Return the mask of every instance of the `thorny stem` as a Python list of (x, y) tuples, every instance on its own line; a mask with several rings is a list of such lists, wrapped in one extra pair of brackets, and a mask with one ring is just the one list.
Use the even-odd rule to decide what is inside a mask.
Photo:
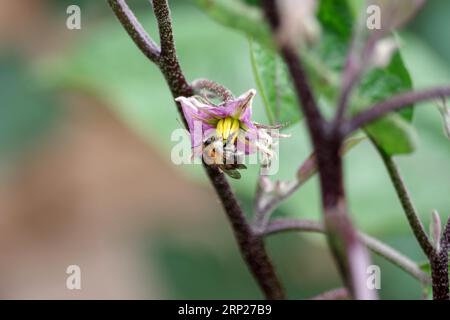
[[(368, 249), (396, 265), (417, 279), (423, 284), (427, 284), (431, 281), (428, 275), (421, 270), (415, 262), (379, 240), (360, 232), (359, 235), (360, 240), (366, 245)], [(302, 232), (325, 233), (325, 228), (322, 223), (310, 220), (302, 219), (293, 219), (281, 218), (272, 220), (263, 233), (266, 236), (289, 231)]]
[(373, 142), (379, 153), (386, 167), (407, 218), (414, 235), (430, 263), (432, 278), (433, 299), (438, 300), (449, 300), (448, 258), (448, 248), (449, 244), (446, 236), (449, 232), (449, 225), (447, 225), (444, 235), (441, 239), (440, 250), (435, 248), (427, 235), (416, 210), (411, 200), (408, 192), (398, 169), (392, 158), (388, 155), (374, 142)]
[[(193, 89), (187, 82), (177, 59), (171, 23), (170, 11), (167, 0), (153, 0), (152, 2), (160, 33), (161, 49), (160, 51), (131, 12), (124, 0), (108, 0), (110, 6), (127, 32), (142, 52), (160, 68), (174, 97), (193, 95)], [(219, 197), (233, 228), (241, 252), (250, 270), (267, 299), (283, 299), (285, 295), (265, 248), (263, 240), (260, 236), (253, 233), (245, 218), (244, 214), (233, 192), (224, 175), (218, 169), (205, 165), (208, 176)], [(177, 104), (182, 119), (186, 123), (179, 104)]]
[(381, 157), (387, 170), (401, 204), (411, 228), (423, 251), (429, 259), (434, 253), (434, 248), (428, 236), (425, 231), (424, 227), (412, 202), (408, 191), (401, 176), (396, 164), (390, 156), (388, 155), (373, 141), (373, 143)]
[(113, 10), (115, 14), (129, 35), (143, 54), (153, 62), (158, 64), (160, 55), (160, 49), (156, 43), (152, 40), (139, 22), (124, 0), (108, 0), (109, 4)]
[(450, 248), (450, 218), (449, 218), (442, 236), (440, 246), (440, 250), (434, 253), (430, 259), (430, 263), (432, 276), (432, 280), (433, 300), (450, 300), (449, 291), (449, 279), (448, 266), (449, 262), (448, 251)]
[[(340, 150), (343, 142), (343, 138), (338, 131), (332, 132), (330, 125), (323, 117), (318, 107), (301, 61), (294, 48), (281, 44), (279, 50), (287, 66), (293, 82), (296, 93), (301, 104), (301, 108), (305, 118), (317, 158), (322, 195), (322, 202), (328, 242), (336, 259), (342, 277), (353, 298), (360, 299), (375, 299), (377, 294), (366, 287), (366, 269), (369, 264), (369, 257), (365, 249), (361, 244), (347, 212), (343, 182), (342, 161)], [(278, 31), (280, 20), (275, 0), (263, 0), (263, 6), (266, 17), (274, 33)]]
[[(192, 96), (193, 91), (190, 85), (188, 84), (182, 71), (177, 57), (173, 35), (170, 11), (167, 0), (152, 0), (153, 7), (157, 22), (159, 31), (161, 46), (161, 52), (159, 60), (159, 68), (165, 77), (174, 97), (189, 94), (186, 96)], [(181, 115), (182, 115), (180, 107), (178, 107)]]

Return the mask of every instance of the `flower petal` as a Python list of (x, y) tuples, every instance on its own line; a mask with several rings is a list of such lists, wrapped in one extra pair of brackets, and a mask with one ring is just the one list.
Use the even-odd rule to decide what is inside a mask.
[(252, 104), (253, 98), (256, 94), (256, 90), (252, 89), (235, 99), (224, 103), (219, 108), (223, 109), (224, 113), (228, 116), (238, 119), (242, 122), (250, 122), (251, 117), (252, 113)]

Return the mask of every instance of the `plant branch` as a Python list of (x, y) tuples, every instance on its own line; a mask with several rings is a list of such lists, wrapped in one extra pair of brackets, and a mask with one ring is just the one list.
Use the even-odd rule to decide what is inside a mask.
[(429, 258), (433, 255), (435, 251), (433, 245), (425, 231), (422, 223), (419, 218), (418, 214), (411, 200), (409, 193), (397, 167), (397, 166), (391, 157), (387, 154), (373, 140), (373, 143), (380, 155), (388, 172), (390, 178), (396, 191), (396, 192), (411, 228), (425, 255)]
[(448, 251), (450, 248), (450, 218), (449, 218), (442, 236), (440, 244), (440, 250), (435, 253), (430, 259), (430, 263), (432, 278), (432, 282), (433, 300), (449, 300), (450, 296), (449, 295), (449, 262)]
[[(296, 179), (292, 181), (284, 181), (279, 183), (283, 184), (282, 190), (268, 194), (264, 192), (263, 188), (259, 187), (255, 197), (255, 213), (259, 221), (267, 221), (267, 219), (276, 207), (280, 205), (280, 203), (288, 198), (307, 182), (312, 177), (316, 174), (318, 169), (317, 165), (317, 161), (315, 153), (312, 153), (301, 165), (297, 171)], [(366, 138), (353, 137), (346, 140), (341, 149), (341, 155), (343, 156), (354, 147)]]
[(345, 288), (338, 288), (336, 289), (330, 290), (313, 297), (309, 300), (346, 300), (350, 298), (350, 296), (347, 289)]
[[(296, 50), (288, 45), (278, 44), (278, 48), (291, 76), (298, 99), (301, 103), (301, 111), (303, 112), (317, 159), (321, 188), (324, 219), (327, 230), (327, 239), (338, 266), (339, 271), (346, 286), (353, 297), (357, 299), (375, 299), (377, 294), (366, 287), (366, 269), (369, 264), (369, 256), (359, 240), (347, 212), (343, 182), (342, 159), (340, 155), (340, 151), (343, 141), (340, 131), (332, 132), (330, 124), (324, 119), (319, 109), (304, 68)], [(262, 4), (267, 19), (275, 35), (280, 25), (280, 18), (275, 0), (263, 0)]]
[(224, 175), (216, 168), (210, 166), (206, 166), (206, 170), (209, 177), (214, 186), (231, 223), (242, 254), (254, 276), (268, 299), (285, 299), (284, 292), (280, 284), (269, 257), (267, 254), (262, 237), (254, 233), (250, 226), (247, 222), (241, 208), (234, 195)]
[(160, 53), (160, 49), (156, 43), (155, 43), (144, 29), (128, 6), (124, 0), (107, 0), (110, 6), (121, 23), (127, 32), (134, 42), (144, 55), (148, 58), (153, 62), (157, 64), (159, 63)]
[(379, 119), (391, 112), (398, 111), (411, 105), (412, 104), (418, 103), (434, 99), (450, 96), (450, 87), (439, 87), (426, 90), (407, 92), (390, 98), (382, 102), (376, 104), (366, 110), (359, 113), (353, 117), (344, 130), (344, 136), (354, 131), (362, 128), (370, 123)]
[[(325, 121), (319, 109), (303, 66), (300, 61), (295, 50), (288, 46), (283, 46), (279, 48), (280, 52), (289, 68), (294, 85), (300, 100), (305, 117), (313, 140), (322, 134), (323, 126)], [(276, 33), (280, 24), (280, 20), (275, 0), (264, 0), (263, 3), (266, 17), (272, 28), (272, 30)]]
[[(391, 262), (417, 279), (424, 284), (430, 283), (430, 279), (428, 275), (421, 270), (416, 263), (391, 247), (372, 237), (363, 233), (359, 233), (360, 240), (373, 252)], [(265, 236), (290, 231), (301, 232), (326, 233), (323, 224), (315, 221), (303, 219), (302, 220), (296, 219), (274, 219), (267, 227), (264, 233)]]
[[(193, 92), (191, 87), (186, 80), (181, 68), (177, 57), (173, 35), (170, 9), (168, 5), (168, 0), (152, 0), (153, 7), (157, 22), (160, 36), (161, 48), (161, 55), (159, 65), (161, 71), (165, 77), (174, 97), (183, 96), (191, 96)], [(181, 115), (181, 109), (178, 103), (178, 108)]]
[[(243, 211), (224, 175), (216, 168), (204, 165), (208, 176), (216, 192), (219, 197), (229, 219), (239, 246), (240, 251), (251, 272), (267, 299), (284, 299), (284, 293), (265, 248), (261, 237), (253, 233), (245, 218)], [(124, 0), (108, 0), (112, 9), (125, 29), (141, 51), (152, 61), (157, 65), (163, 74), (174, 97), (183, 96), (193, 96), (193, 89), (187, 82), (177, 59), (173, 36), (170, 12), (167, 0), (152, 0), (153, 6), (158, 24), (162, 49), (157, 58), (153, 55), (158, 51), (150, 50), (154, 45), (126, 4)], [(185, 125), (186, 121), (179, 104), (176, 105)]]
[(214, 96), (219, 98), (223, 101), (228, 101), (233, 99), (234, 97), (231, 91), (227, 88), (220, 84), (215, 82), (208, 79), (198, 79), (194, 81), (193, 81), (191, 85), (196, 93), (201, 93), (203, 89), (204, 90), (208, 91), (214, 95)]
[(409, 193), (397, 167), (391, 156), (387, 154), (373, 141), (374, 145), (378, 151), (386, 167), (390, 177), (414, 235), (430, 263), (432, 278), (433, 299), (438, 300), (449, 300), (448, 258), (448, 243), (445, 235), (448, 231), (448, 224), (441, 241), (440, 250), (435, 248), (427, 235), (416, 210), (411, 200)]
[(373, 53), (376, 44), (379, 39), (379, 35), (376, 33), (372, 33), (362, 47), (362, 50), (360, 50), (358, 35), (354, 35), (354, 39), (348, 54), (342, 80), (343, 85), (342, 86), (341, 93), (338, 100), (337, 112), (333, 121), (335, 128), (338, 128), (344, 118), (349, 105), (350, 97), (354, 88), (359, 81), (367, 66), (369, 59)]

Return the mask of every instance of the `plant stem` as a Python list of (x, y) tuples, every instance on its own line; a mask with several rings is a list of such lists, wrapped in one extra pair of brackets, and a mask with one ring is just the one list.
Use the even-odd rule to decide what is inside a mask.
[(350, 298), (350, 296), (347, 289), (345, 288), (338, 288), (336, 289), (330, 290), (311, 298), (310, 300), (346, 300)]
[[(337, 263), (339, 270), (344, 282), (352, 296), (357, 299), (375, 299), (376, 295), (374, 291), (369, 290), (366, 285), (366, 269), (370, 264), (368, 255), (365, 249), (361, 244), (353, 227), (347, 212), (343, 182), (342, 163), (340, 152), (343, 141), (343, 136), (339, 135), (339, 131), (332, 132), (330, 124), (324, 119), (318, 107), (305, 71), (295, 49), (286, 45), (279, 45), (279, 50), (288, 68), (298, 98), (301, 103), (301, 110), (304, 114), (314, 150), (316, 154), (321, 186), (322, 202), (325, 225), (327, 229), (327, 239)], [(274, 33), (277, 33), (280, 22), (277, 6), (275, 0), (264, 0), (262, 2), (266, 17)]]
[[(161, 46), (161, 53), (159, 65), (161, 71), (165, 77), (169, 87), (171, 90), (174, 97), (183, 96), (190, 96), (193, 94), (193, 90), (186, 80), (181, 68), (178, 60), (173, 36), (171, 16), (167, 0), (152, 0), (153, 7), (157, 22), (159, 31)], [(181, 108), (178, 103), (178, 108), (181, 115), (182, 115)]]
[(254, 233), (250, 226), (247, 222), (241, 208), (223, 174), (219, 172), (217, 168), (207, 166), (206, 170), (211, 181), (214, 186), (231, 223), (234, 233), (239, 245), (242, 254), (259, 285), (265, 294), (267, 299), (285, 299), (283, 290), (279, 282), (264, 245), (263, 238), (259, 235)]
[(450, 218), (449, 218), (443, 233), (440, 244), (440, 250), (433, 255), (430, 260), (431, 271), (432, 275), (433, 300), (450, 300), (449, 289), (449, 262), (448, 251), (450, 248)]
[(234, 97), (231, 91), (227, 88), (220, 84), (215, 82), (208, 79), (197, 79), (191, 83), (192, 88), (193, 88), (195, 93), (201, 93), (202, 89), (210, 92), (223, 101), (228, 101), (234, 98)]
[(429, 258), (432, 256), (435, 250), (431, 242), (426, 233), (422, 223), (419, 218), (418, 214), (412, 202), (408, 191), (404, 183), (396, 164), (391, 157), (387, 154), (373, 141), (373, 143), (380, 155), (383, 161), (401, 204), (411, 228), (425, 255)]
[[(360, 240), (373, 252), (391, 262), (417, 279), (423, 284), (427, 284), (431, 282), (431, 280), (428, 275), (419, 268), (415, 262), (379, 240), (360, 232), (359, 235)], [(272, 220), (263, 233), (266, 236), (290, 231), (299, 232), (303, 232), (326, 233), (323, 224), (315, 221), (303, 219), (284, 219), (276, 219)]]
[(108, 0), (108, 2), (117, 17), (129, 35), (143, 54), (153, 62), (158, 63), (160, 56), (160, 49), (158, 46), (150, 37), (139, 22), (124, 0)]
[(430, 259), (431, 272), (432, 278), (432, 284), (433, 300), (449, 300), (449, 289), (448, 266), (448, 251), (441, 249), (438, 253), (434, 254)]
[[(175, 48), (169, 7), (167, 0), (152, 0), (153, 6), (160, 34), (161, 46), (161, 52), (156, 56), (159, 51), (154, 50), (154, 43), (139, 23), (123, 0), (108, 0), (112, 9), (125, 29), (143, 53), (160, 68), (174, 97), (183, 96), (193, 96), (193, 90), (186, 80), (178, 61)], [(253, 233), (246, 220), (243, 211), (223, 174), (217, 169), (204, 165), (209, 178), (216, 192), (219, 197), (229, 219), (239, 245), (239, 249), (251, 272), (267, 299), (283, 299), (285, 296), (270, 259), (267, 254), (261, 237)], [(177, 104), (178, 110), (185, 124), (186, 122), (179, 104)]]
[(438, 87), (427, 90), (408, 92), (390, 98), (382, 102), (376, 104), (366, 110), (361, 112), (354, 116), (344, 129), (343, 135), (347, 135), (354, 131), (362, 128), (370, 123), (379, 119), (391, 112), (398, 111), (413, 104), (443, 97), (450, 96), (450, 87)]
[(433, 299), (438, 300), (448, 300), (449, 298), (448, 260), (448, 242), (445, 234), (450, 231), (445, 231), (441, 241), (440, 251), (436, 250), (426, 233), (416, 210), (413, 205), (411, 199), (398, 169), (392, 158), (388, 155), (374, 142), (373, 142), (381, 156), (388, 172), (412, 230), (423, 251), (427, 257), (430, 263), (432, 278)]

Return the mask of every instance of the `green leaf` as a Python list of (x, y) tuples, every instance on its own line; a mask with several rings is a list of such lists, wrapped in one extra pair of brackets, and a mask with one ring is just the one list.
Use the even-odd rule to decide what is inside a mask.
[[(412, 81), (401, 56), (398, 52), (393, 56), (389, 65), (383, 69), (378, 68), (373, 70), (366, 75), (363, 80), (360, 87), (359, 94), (370, 100), (372, 102), (379, 102), (383, 100), (388, 96), (390, 96), (412, 89)], [(406, 120), (411, 121), (413, 117), (413, 108), (408, 108), (399, 112)]]
[[(376, 122), (366, 127), (366, 132), (382, 147), (384, 151), (390, 155), (411, 153), (415, 150), (417, 139), (417, 134), (411, 123), (413, 116), (413, 110), (412, 106), (395, 114), (391, 114)], [(396, 53), (393, 57), (390, 63), (386, 68), (373, 70), (366, 75), (363, 80), (359, 89), (358, 95), (362, 97), (371, 104), (382, 101), (388, 97), (404, 91), (409, 91), (412, 87), (412, 81), (410, 75), (405, 67), (400, 53)]]
[(245, 3), (252, 6), (261, 6), (261, 0), (241, 0)]
[(342, 40), (349, 41), (351, 37), (353, 30), (353, 26), (354, 18), (350, 7), (346, 1), (338, 0), (321, 0), (319, 5), (318, 14), (318, 18), (324, 31), (329, 34), (338, 37)]
[(389, 155), (400, 154), (406, 154), (412, 152), (415, 148), (417, 140), (417, 132), (411, 124), (398, 114), (390, 114), (383, 118), (366, 127), (365, 132), (376, 141), (378, 145), (382, 146), (383, 150)]
[(271, 124), (283, 124), (292, 125), (300, 120), (299, 104), (297, 99), (288, 74), (286, 66), (280, 56), (273, 51), (266, 48), (255, 42), (250, 41), (250, 50), (252, 67), (255, 79), (266, 110), (267, 116)]
[(261, 10), (254, 6), (258, 1), (248, 1), (253, 3), (245, 4), (244, 2), (237, 0), (194, 0), (197, 6), (217, 22), (228, 27), (244, 33), (248, 36), (262, 44), (269, 47), (273, 47), (274, 46), (270, 29), (265, 21)]
[[(323, 37), (320, 44), (311, 52), (322, 60), (322, 64), (336, 73), (342, 73), (352, 36), (355, 23), (355, 9), (351, 1), (329, 0), (321, 0), (318, 15), (322, 28)], [(351, 101), (351, 112), (361, 111), (363, 107), (369, 106), (377, 102), (382, 101), (397, 93), (412, 89), (412, 82), (410, 76), (403, 62), (401, 55), (397, 53), (386, 68), (372, 70), (364, 76)], [(415, 149), (417, 135), (411, 124), (413, 110), (409, 108), (399, 113), (399, 115), (392, 114), (366, 128), (366, 132), (390, 155), (410, 153)], [(335, 101), (339, 88), (335, 88), (334, 93), (318, 84), (314, 85), (318, 92)], [(339, 82), (333, 84), (338, 86)]]

